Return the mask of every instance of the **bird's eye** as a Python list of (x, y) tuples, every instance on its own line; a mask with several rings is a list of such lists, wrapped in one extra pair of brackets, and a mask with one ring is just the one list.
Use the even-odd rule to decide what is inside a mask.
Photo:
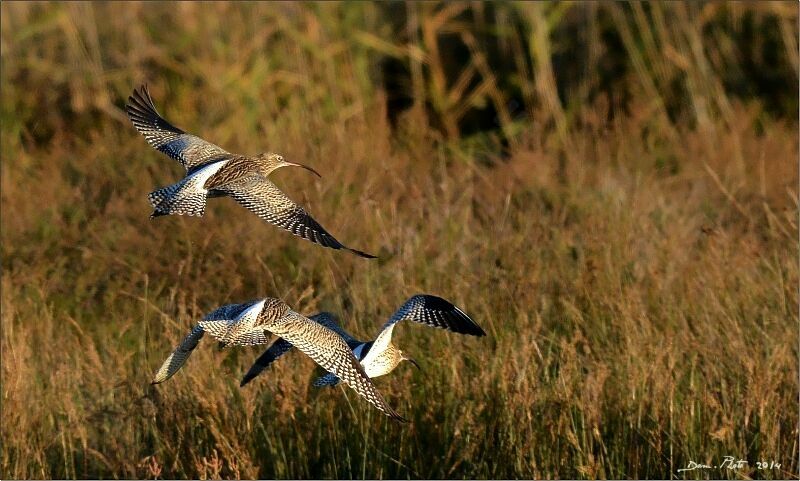
[(282, 156), (278, 156), (277, 159), (278, 161), (282, 162), (284, 160)]

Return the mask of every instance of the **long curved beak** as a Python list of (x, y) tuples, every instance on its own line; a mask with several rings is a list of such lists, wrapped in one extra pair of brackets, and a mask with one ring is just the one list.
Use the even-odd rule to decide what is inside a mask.
[(422, 371), (421, 367), (419, 365), (414, 359), (410, 358), (406, 358), (406, 360), (412, 363), (418, 370)]
[(286, 162), (284, 163), (288, 166), (295, 166), (303, 168), (307, 170), (308, 170), (316, 175), (321, 178), (322, 177), (317, 171), (310, 167), (309, 166), (297, 163), (290, 162)]

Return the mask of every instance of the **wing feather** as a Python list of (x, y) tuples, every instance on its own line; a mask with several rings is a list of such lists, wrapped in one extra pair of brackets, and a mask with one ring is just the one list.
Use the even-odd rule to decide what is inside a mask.
[(261, 300), (254, 300), (243, 303), (225, 305), (220, 307), (208, 314), (204, 318), (205, 321), (225, 320), (232, 320), (238, 317), (244, 311)]
[(386, 329), (403, 320), (407, 320), (433, 327), (445, 329), (457, 333), (478, 336), (485, 336), (486, 334), (480, 326), (459, 308), (443, 298), (431, 295), (420, 294), (411, 297), (396, 311), (382, 329)]
[(308, 317), (314, 321), (333, 331), (343, 338), (348, 344), (357, 340), (353, 337), (338, 324), (336, 316), (328, 312), (322, 312)]
[(316, 387), (331, 386), (336, 386), (340, 381), (338, 377), (330, 373), (328, 373), (318, 379), (312, 384)]
[(363, 257), (374, 258), (374, 256), (345, 246), (330, 234), (300, 206), (295, 203), (270, 181), (262, 176), (250, 176), (221, 186), (215, 186), (215, 189), (224, 192), (232, 197), (243, 206), (264, 220), (288, 231), (295, 235), (320, 245), (334, 249), (345, 249)]
[(394, 326), (401, 321), (407, 320), (433, 327), (449, 330), (456, 333), (477, 336), (486, 336), (484, 330), (459, 308), (443, 298), (430, 295), (420, 294), (411, 297), (400, 307), (384, 325), (374, 343), (373, 348), (377, 352), (382, 352), (391, 340)]
[[(281, 338), (280, 338), (267, 349), (256, 360), (247, 373), (243, 377), (240, 386), (246, 385), (261, 373), (270, 365), (294, 347), (291, 343)], [(333, 331), (341, 337), (349, 345), (359, 342), (354, 338), (337, 323), (334, 315), (328, 312), (322, 312), (308, 317), (312, 320)]]
[(152, 147), (178, 161), (190, 172), (198, 167), (232, 155), (220, 147), (191, 134), (187, 133), (171, 124), (158, 113), (155, 107), (146, 85), (142, 85), (139, 89), (135, 89), (129, 98), (126, 107), (127, 114), (134, 126), (145, 138)]
[(204, 334), (204, 330), (200, 325), (196, 325), (190, 332), (167, 358), (159, 369), (155, 374), (151, 384), (156, 384), (161, 383), (167, 380), (180, 370), (200, 341)]
[(281, 320), (270, 326), (270, 331), (289, 342), (310, 357), (319, 365), (327, 371), (335, 375), (382, 412), (397, 420), (404, 421), (404, 419), (390, 407), (367, 375), (359, 362), (355, 357), (345, 341), (336, 333), (322, 325), (290, 310)]
[[(267, 367), (294, 347), (292, 344), (284, 339), (281, 338), (276, 341), (258, 357), (254, 363), (242, 379), (240, 386), (244, 386), (266, 369)], [(308, 317), (310, 319), (333, 331), (345, 340), (349, 347), (351, 343), (358, 342), (337, 323), (334, 315), (328, 312), (322, 312)]]

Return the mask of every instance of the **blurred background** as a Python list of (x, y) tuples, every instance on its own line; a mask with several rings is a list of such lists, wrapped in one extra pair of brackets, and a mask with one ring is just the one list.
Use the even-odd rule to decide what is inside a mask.
[[(741, 471), (692, 471), (680, 477), (798, 478), (798, 6), (796, 2), (588, 3), (12, 3), (1, 3), (1, 25), (2, 405), (2, 478), (467, 478), (670, 478), (690, 461), (714, 465), (727, 454), (750, 461)], [(468, 338), (411, 325), (398, 328), (397, 344), (423, 364), (421, 372), (404, 365), (375, 383), (410, 424), (392, 423), (344, 388), (315, 390), (313, 362), (296, 352), (241, 390), (237, 383), (261, 349), (217, 350), (213, 342), (202, 342), (182, 371), (162, 386), (148, 386), (153, 372), (200, 317), (221, 304), (266, 296), (278, 296), (300, 312), (334, 311), (357, 338), (370, 339), (405, 298), (424, 291), (454, 301), (488, 332), (487, 338)], [(316, 168), (324, 178), (281, 170), (274, 181), (344, 243), (380, 256), (375, 262), (320, 248), (264, 223), (228, 199), (212, 200), (204, 217), (148, 219), (147, 192), (180, 179), (182, 167), (149, 147), (123, 114), (126, 97), (141, 83), (148, 83), (158, 110), (174, 124), (236, 153), (275, 151)], [(782, 466), (758, 471), (755, 461), (775, 461)]]

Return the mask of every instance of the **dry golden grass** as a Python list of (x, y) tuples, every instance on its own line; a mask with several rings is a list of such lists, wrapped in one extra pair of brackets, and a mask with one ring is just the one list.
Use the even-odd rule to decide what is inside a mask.
[[(369, 79), (374, 65), (383, 20), (370, 5), (127, 5), (3, 5), (2, 9), (2, 394), (0, 477), (329, 478), (666, 478), (691, 460), (711, 464), (730, 454), (751, 461), (743, 471), (686, 472), (687, 477), (798, 477), (798, 139), (796, 119), (774, 118), (756, 103), (711, 97), (712, 87), (692, 93), (696, 106), (715, 98), (709, 118), (685, 124), (670, 121), (633, 73), (627, 113), (609, 118), (602, 100), (574, 108), (533, 107), (531, 120), (500, 122), (511, 142), (506, 156), (459, 136), (453, 105), (438, 110), (409, 109), (392, 130), (387, 119), (385, 92)], [(410, 425), (392, 423), (345, 389), (314, 390), (314, 363), (294, 352), (242, 390), (237, 382), (261, 349), (219, 350), (204, 341), (177, 377), (154, 388), (147, 383), (166, 355), (204, 313), (224, 303), (271, 295), (308, 314), (323, 309), (339, 314), (350, 331), (366, 339), (405, 298), (419, 292), (439, 294), (461, 306), (489, 333), (485, 339), (466, 338), (409, 326), (398, 331), (398, 343), (422, 363), (422, 373), (406, 366), (375, 382)], [(150, 149), (121, 114), (125, 96), (141, 80), (149, 80), (157, 107), (177, 125), (237, 152), (273, 149), (317, 168), (324, 178), (286, 169), (275, 181), (345, 243), (381, 256), (376, 262), (313, 246), (263, 223), (228, 199), (210, 201), (205, 217), (149, 219), (148, 191), (179, 179), (181, 167)], [(782, 462), (782, 468), (756, 472), (755, 461)], [(532, 97), (548, 95), (551, 85), (528, 85)], [(429, 116), (442, 114), (442, 135), (429, 127)], [(419, 22), (431, 30), (436, 12), (422, 12)], [(422, 74), (437, 76), (429, 55)], [(553, 19), (525, 9), (535, 23)], [(779, 19), (791, 19), (796, 38), (796, 8)]]

